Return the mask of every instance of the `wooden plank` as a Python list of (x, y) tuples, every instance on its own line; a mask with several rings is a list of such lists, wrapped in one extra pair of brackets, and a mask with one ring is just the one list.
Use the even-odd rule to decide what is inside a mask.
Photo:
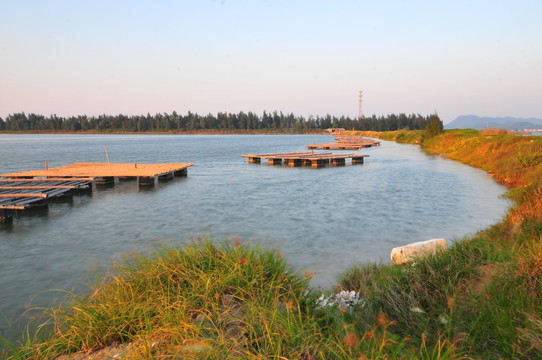
[(51, 189), (49, 190), (45, 190), (44, 193), (45, 193), (50, 197), (70, 196), (73, 194), (72, 190), (70, 189)]
[(0, 185), (0, 190), (6, 189), (9, 190), (30, 189), (77, 189), (81, 187), (75, 186), (54, 185), (48, 186), (4, 186)]
[(48, 196), (47, 194), (41, 193), (13, 193), (11, 194), (0, 194), (0, 198), (47, 198)]
[(12, 205), (20, 206), (24, 206), (25, 208), (34, 204), (35, 203), (41, 203), (45, 202), (45, 203), (49, 200), (46, 198), (13, 198), (9, 199), (5, 198), (6, 199), (0, 199), (0, 205), (5, 206), (14, 206)]
[(310, 154), (310, 152), (287, 152), (285, 153), (274, 153), (254, 154), (246, 154), (241, 156), (244, 157), (258, 157), (263, 158), (271, 156), (272, 157), (279, 157), (285, 155), (293, 155)]
[[(36, 181), (43, 182), (52, 182), (67, 181), (65, 182), (74, 181), (90, 181), (90, 182), (94, 180), (94, 178), (90, 177), (75, 177), (43, 178), (34, 178), (30, 179), (26, 178), (10, 178), (12, 177), (8, 178), (0, 179), (0, 183), (11, 182), (38, 182)], [(6, 177), (7, 174), (3, 174), (5, 175), (0, 175), (0, 177)]]
[(13, 210), (25, 210), (26, 208), (25, 206), (21, 205), (0, 205), (0, 209)]

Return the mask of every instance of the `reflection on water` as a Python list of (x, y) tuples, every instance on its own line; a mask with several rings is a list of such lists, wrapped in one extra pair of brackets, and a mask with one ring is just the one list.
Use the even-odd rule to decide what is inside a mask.
[(334, 283), (336, 276), (353, 264), (382, 261), (388, 263), (390, 250), (394, 247), (416, 241), (444, 236), (450, 243), (500, 220), (508, 204), (500, 195), (506, 190), (492, 181), (486, 173), (439, 157), (426, 154), (415, 146), (383, 142), (382, 147), (361, 150), (370, 156), (363, 165), (319, 169), (249, 164), (241, 154), (296, 151), (303, 151), (306, 144), (328, 142), (331, 137), (322, 135), (254, 136), (82, 135), (0, 135), (0, 153), (11, 155), (3, 160), (0, 173), (42, 168), (46, 159), (50, 167), (77, 162), (105, 162), (104, 145), (112, 162), (165, 163), (195, 162), (195, 166), (188, 169), (188, 177), (158, 183), (154, 188), (139, 187), (135, 181), (120, 181), (113, 187), (97, 187), (93, 193), (74, 196), (72, 200), (53, 204), (47, 209), (15, 217), (12, 225), (0, 227), (0, 332), (8, 329), (6, 319), (13, 323), (29, 303), (37, 306), (49, 304), (58, 294), (44, 291), (49, 289), (80, 290), (95, 270), (100, 274), (110, 269), (113, 261), (121, 259), (132, 251), (146, 253), (163, 244), (178, 245), (200, 235), (213, 236), (216, 240), (237, 237), (243, 241), (257, 242), (266, 248), (279, 249), (288, 262), (299, 272), (316, 272), (312, 285), (326, 287)]

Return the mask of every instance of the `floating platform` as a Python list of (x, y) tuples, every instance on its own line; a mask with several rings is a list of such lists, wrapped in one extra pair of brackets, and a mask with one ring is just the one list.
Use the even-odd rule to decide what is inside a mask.
[(380, 146), (380, 141), (372, 139), (365, 138), (361, 136), (349, 135), (335, 135), (334, 137), (336, 142), (341, 143), (355, 144), (359, 144), (364, 145), (364, 147)]
[(40, 170), (27, 171), (0, 175), (0, 177), (22, 178), (45, 177), (84, 177), (96, 179), (97, 178), (119, 177), (128, 178), (138, 178), (142, 177), (147, 178), (151, 177), (176, 176), (186, 176), (187, 172), (187, 168), (195, 164), (191, 163), (146, 164), (131, 163), (75, 163), (73, 164)]
[(353, 165), (356, 164), (364, 164), (364, 158), (369, 156), (364, 154), (339, 154), (325, 153), (303, 152), (289, 152), (287, 153), (253, 154), (247, 154), (241, 156), (248, 158), (249, 163), (260, 163), (262, 158), (268, 160), (269, 165), (280, 165), (283, 163), (291, 167), (304, 166), (310, 166), (313, 168), (318, 168), (323, 167), (329, 164), (336, 166), (345, 165), (346, 159), (351, 159)]
[(11, 222), (15, 211), (27, 210), (33, 208), (40, 208), (47, 207), (51, 198), (62, 198), (71, 197), (76, 192), (92, 190), (92, 179), (84, 178), (43, 179), (6, 179), (0, 179), (0, 223)]
[(187, 176), (187, 168), (194, 165), (193, 163), (154, 164), (100, 163), (76, 163), (74, 164), (40, 170), (36, 170), (4, 174), (0, 175), (0, 222), (11, 222), (13, 215), (13, 211), (48, 206), (48, 199), (53, 198), (71, 196), (74, 191), (92, 190), (93, 184), (115, 184), (115, 178), (122, 179), (138, 179), (139, 186), (154, 185), (155, 180), (166, 180), (175, 177)]
[(335, 138), (336, 142), (331, 143), (315, 144), (306, 145), (306, 148), (310, 150), (359, 150), (363, 148), (367, 148), (376, 146), (380, 146), (380, 141), (364, 138), (360, 136), (356, 136), (336, 135)]
[(377, 145), (366, 143), (354, 143), (338, 142), (333, 143), (315, 144), (306, 145), (306, 148), (310, 150), (359, 150), (363, 148), (367, 148), (379, 145)]

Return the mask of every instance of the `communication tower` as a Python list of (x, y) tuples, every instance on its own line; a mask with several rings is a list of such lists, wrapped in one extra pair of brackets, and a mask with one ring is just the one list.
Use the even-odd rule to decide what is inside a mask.
[(359, 94), (359, 111), (358, 118), (361, 119), (362, 117), (362, 92), (360, 89)]

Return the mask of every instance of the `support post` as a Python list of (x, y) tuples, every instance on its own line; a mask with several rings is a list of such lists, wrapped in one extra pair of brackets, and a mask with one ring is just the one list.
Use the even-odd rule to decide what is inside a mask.
[(187, 168), (183, 168), (185, 169), (181, 169), (175, 172), (174, 171), (174, 176), (177, 177), (187, 177)]
[(159, 176), (158, 175), (158, 180), (163, 180), (161, 181), (173, 179), (174, 175), (173, 172), (168, 172), (170, 173), (163, 174)]
[(269, 165), (281, 165), (282, 163), (282, 159), (280, 158), (270, 158), (269, 161)]
[(353, 165), (358, 164), (364, 164), (364, 157), (353, 157), (352, 159), (352, 163)]
[(12, 223), (13, 219), (13, 210), (9, 209), (0, 209), (0, 223), (4, 223), (4, 224), (8, 223)]
[(343, 158), (334, 158), (336, 159), (332, 159), (334, 167), (335, 166), (344, 166), (345, 164), (345, 159)]
[(155, 181), (155, 177), (145, 177), (141, 176), (138, 178), (138, 182), (139, 186), (154, 186)]
[(95, 183), (98, 185), (114, 185), (114, 177), (99, 177), (95, 179)]
[(295, 159), (289, 159), (287, 160), (289, 168), (290, 167), (296, 167), (301, 166), (303, 162), (302, 159), (298, 158), (297, 159), (293, 158)]
[(325, 165), (325, 159), (315, 159), (317, 160), (312, 160), (311, 168), (317, 168), (324, 167)]

